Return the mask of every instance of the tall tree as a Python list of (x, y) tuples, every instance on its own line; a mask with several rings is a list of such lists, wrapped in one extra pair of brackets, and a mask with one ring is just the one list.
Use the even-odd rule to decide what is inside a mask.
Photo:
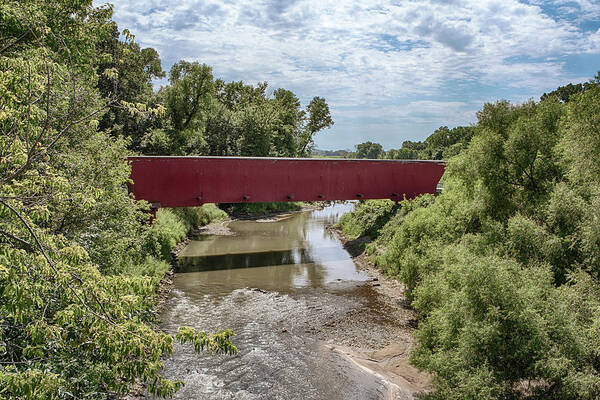
[(156, 102), (165, 104), (165, 117), (158, 121), (155, 128), (147, 131), (141, 141), (141, 146), (144, 153), (159, 155), (172, 155), (205, 154), (207, 147), (205, 139), (205, 131), (208, 119), (214, 104), (215, 88), (211, 67), (197, 62), (180, 61), (172, 66), (169, 75), (170, 85), (162, 88), (156, 95)]
[(169, 75), (169, 81), (171, 86), (166, 89), (166, 103), (169, 117), (173, 128), (177, 131), (193, 130), (198, 132), (202, 130), (206, 112), (214, 95), (214, 84), (212, 72), (212, 68), (206, 65), (195, 62), (180, 61), (171, 68)]
[(291, 91), (279, 88), (274, 93), (274, 106), (277, 116), (277, 120), (272, 137), (273, 156), (295, 157), (298, 153), (298, 139), (302, 134), (302, 128), (305, 122), (306, 111), (302, 110), (300, 101), (296, 95)]
[(334, 122), (331, 116), (330, 111), (325, 99), (320, 97), (314, 97), (307, 106), (306, 111), (308, 115), (308, 120), (303, 130), (300, 140), (299, 150), (298, 154), (304, 156), (308, 154), (312, 151), (312, 147), (314, 143), (314, 135), (322, 130), (333, 126)]
[[(134, 40), (134, 35), (125, 29), (121, 38), (116, 22), (111, 22), (112, 33), (104, 39), (99, 41), (96, 47), (98, 53), (102, 55), (97, 69), (98, 73), (98, 87), (102, 96), (106, 98), (111, 97), (118, 99), (100, 119), (99, 129), (110, 133), (115, 136), (122, 135), (131, 139), (130, 149), (138, 150), (144, 133), (149, 128), (153, 115), (146, 113), (142, 115), (136, 113), (132, 114), (130, 109), (123, 104), (150, 104), (153, 95), (152, 80), (164, 77), (165, 73), (162, 69), (158, 53), (152, 48), (141, 48)], [(106, 70), (114, 74), (105, 74)]]

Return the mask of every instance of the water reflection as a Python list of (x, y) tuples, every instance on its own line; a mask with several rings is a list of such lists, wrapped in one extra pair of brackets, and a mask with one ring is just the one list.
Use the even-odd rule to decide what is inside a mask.
[(352, 209), (353, 204), (338, 204), (321, 210), (294, 214), (285, 218), (263, 222), (253, 221), (235, 221), (229, 224), (230, 229), (234, 232), (234, 236), (209, 236), (197, 241), (192, 241), (180, 255), (180, 269), (176, 279), (176, 285), (183, 288), (193, 288), (193, 292), (197, 295), (212, 293), (217, 290), (221, 293), (245, 287), (255, 287), (267, 290), (287, 291), (302, 287), (323, 287), (338, 281), (361, 281), (367, 278), (366, 274), (358, 270), (351, 259), (338, 240), (325, 226), (338, 221), (340, 215)]
[(312, 263), (313, 262), (307, 249), (294, 249), (292, 250), (272, 251), (256, 253), (247, 253), (220, 255), (201, 257), (188, 257), (184, 259), (179, 263), (178, 272), (191, 272), (211, 270), (258, 267), (265, 266)]
[(172, 333), (180, 326), (186, 325), (209, 331), (231, 327), (235, 332), (234, 341), (240, 352), (235, 356), (196, 355), (189, 346), (176, 345), (174, 354), (165, 362), (164, 377), (185, 380), (187, 385), (174, 397), (178, 399), (268, 399), (361, 400), (386, 398), (388, 388), (378, 378), (351, 365), (336, 352), (326, 351), (308, 330), (321, 326), (333, 318), (340, 319), (352, 310), (364, 307), (365, 298), (356, 295), (367, 275), (357, 270), (349, 255), (326, 227), (352, 208), (351, 204), (337, 204), (322, 210), (296, 214), (282, 220), (269, 222), (237, 221), (229, 225), (235, 236), (214, 236), (191, 242), (181, 255), (184, 273), (176, 273), (174, 280), (174, 289), (162, 315), (161, 329)]

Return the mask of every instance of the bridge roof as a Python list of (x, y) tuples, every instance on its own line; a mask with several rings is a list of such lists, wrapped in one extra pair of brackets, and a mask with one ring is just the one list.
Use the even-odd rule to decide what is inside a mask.
[(142, 199), (163, 207), (176, 207), (195, 206), (208, 203), (343, 200), (360, 199), (394, 199), (411, 198), (424, 193), (436, 193), (436, 186), (444, 172), (445, 160), (379, 160), (357, 159), (318, 158), (225, 157), (207, 156), (133, 156), (128, 158), (132, 167), (132, 191), (137, 199)]
[(282, 160), (299, 161), (357, 161), (361, 162), (364, 161), (381, 162), (404, 163), (430, 163), (442, 165), (447, 165), (447, 160), (431, 160), (409, 159), (360, 159), (356, 158), (314, 157), (306, 158), (284, 157), (257, 157), (235, 156), (160, 156), (140, 155), (128, 156), (128, 160), (139, 159), (215, 159), (238, 160), (270, 160), (277, 161)]

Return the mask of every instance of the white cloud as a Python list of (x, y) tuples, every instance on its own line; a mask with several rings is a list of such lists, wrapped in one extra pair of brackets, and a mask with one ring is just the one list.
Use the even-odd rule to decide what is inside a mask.
[[(253, 83), (265, 80), (276, 87), (285, 87), (294, 91), (305, 101), (315, 95), (325, 96), (338, 119), (347, 118), (356, 110), (386, 109), (381, 117), (392, 121), (395, 115), (415, 116), (421, 107), (430, 107), (434, 104), (456, 104), (457, 98), (468, 103), (473, 99), (487, 96), (481, 92), (491, 87), (509, 91), (515, 89), (534, 95), (566, 82), (571, 77), (561, 56), (580, 53), (600, 53), (600, 33), (584, 32), (573, 19), (550, 17), (537, 3), (525, 4), (515, 0), (440, 0), (399, 2), (372, 0), (353, 1), (347, 0), (274, 0), (208, 1), (190, 0), (166, 1), (115, 0), (115, 18), (121, 27), (132, 29), (141, 45), (156, 47), (167, 65), (181, 59), (202, 61), (214, 67), (215, 75), (227, 79), (241, 79)], [(558, 8), (573, 4), (582, 13), (599, 14), (598, 4), (590, 0), (553, 0)], [(474, 93), (451, 93), (455, 82), (472, 85)], [(446, 116), (442, 111), (434, 107), (431, 115)], [(439, 101), (430, 103), (414, 102), (416, 98)], [(397, 104), (382, 108), (381, 104)]]

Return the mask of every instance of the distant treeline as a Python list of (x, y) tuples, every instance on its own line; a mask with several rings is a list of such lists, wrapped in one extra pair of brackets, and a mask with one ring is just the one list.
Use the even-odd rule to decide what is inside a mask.
[(350, 155), (353, 154), (350, 150), (328, 150), (314, 149), (312, 152), (312, 156), (315, 157), (322, 157), (343, 158), (351, 158)]
[[(361, 143), (355, 146), (355, 151), (345, 150), (323, 150), (315, 149), (312, 155), (316, 157), (333, 157), (367, 159), (410, 159), (437, 160), (448, 159), (458, 154), (466, 148), (475, 133), (475, 125), (471, 126), (461, 126), (450, 128), (443, 126), (437, 129), (423, 141), (404, 141), (399, 149), (384, 150), (381, 144), (369, 141)], [(569, 83), (541, 96), (540, 101), (553, 98), (562, 103), (567, 103), (572, 96), (585, 92), (598, 85), (598, 78), (586, 82), (574, 84)]]
[(332, 157), (347, 158), (370, 159), (421, 159), (425, 160), (446, 159), (451, 157), (457, 154), (466, 147), (473, 135), (473, 127), (469, 127), (461, 126), (450, 129), (445, 126), (439, 128), (424, 141), (404, 141), (401, 148), (397, 149), (384, 150), (381, 144), (369, 141), (355, 145), (355, 151), (343, 150), (324, 150), (314, 149), (312, 155), (315, 157)]

